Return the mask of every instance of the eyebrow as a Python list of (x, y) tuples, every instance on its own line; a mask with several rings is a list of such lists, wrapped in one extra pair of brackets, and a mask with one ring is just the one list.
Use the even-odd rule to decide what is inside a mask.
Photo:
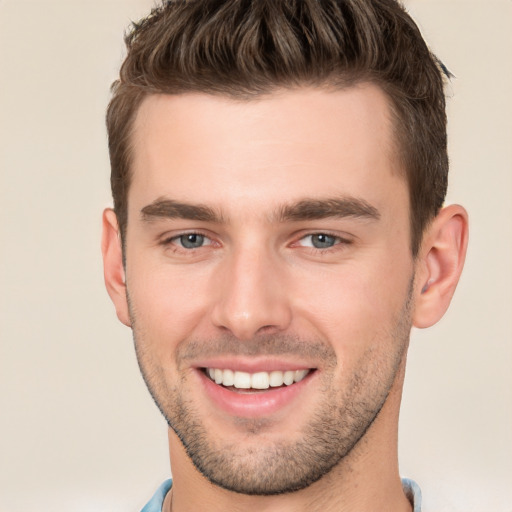
[[(272, 222), (293, 222), (331, 218), (352, 218), (374, 220), (380, 219), (380, 213), (376, 208), (363, 199), (351, 197), (340, 197), (342, 198), (310, 199), (304, 199), (297, 202), (279, 207), (270, 218)], [(185, 203), (165, 198), (160, 198), (141, 209), (141, 217), (143, 221), (150, 222), (155, 219), (160, 218), (192, 220), (215, 223), (221, 223), (225, 222), (221, 212), (206, 205)]]
[(141, 209), (141, 219), (149, 222), (157, 218), (180, 219), (201, 221), (208, 222), (221, 223), (223, 219), (221, 214), (210, 207), (198, 204), (194, 204), (184, 203), (170, 199), (166, 199), (160, 198)]
[(327, 218), (344, 218), (348, 217), (361, 219), (376, 220), (380, 219), (380, 213), (376, 208), (364, 200), (359, 198), (351, 197), (343, 197), (339, 198), (315, 199), (305, 199), (290, 205), (284, 205), (278, 210), (277, 219), (282, 222), (287, 221), (296, 221), (317, 220)]

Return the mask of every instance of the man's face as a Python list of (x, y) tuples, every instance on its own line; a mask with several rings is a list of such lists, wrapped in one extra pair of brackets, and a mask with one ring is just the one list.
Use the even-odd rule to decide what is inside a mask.
[(367, 85), (334, 92), (311, 89), (278, 92), (266, 98), (244, 102), (198, 94), (148, 97), (141, 106), (134, 127), (134, 155), (126, 238), (126, 281), (130, 312), (139, 363), (151, 393), (197, 468), (215, 484), (243, 493), (268, 494), (295, 490), (309, 485), (340, 463), (372, 425), (381, 408), (380, 422), (394, 421), (396, 411), (386, 411), (385, 403), (390, 392), (399, 388), (411, 321), (411, 293), (414, 270), (410, 249), (408, 189), (394, 156), (390, 116), (385, 95), (377, 87)]

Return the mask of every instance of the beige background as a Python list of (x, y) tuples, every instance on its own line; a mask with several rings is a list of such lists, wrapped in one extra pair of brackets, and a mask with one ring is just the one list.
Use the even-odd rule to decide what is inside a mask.
[[(158, 484), (169, 475), (165, 425), (141, 381), (133, 352), (130, 331), (118, 324), (103, 285), (99, 246), (101, 209), (110, 203), (108, 184), (109, 169), (103, 120), (109, 86), (123, 57), (122, 32), (130, 20), (141, 17), (153, 3), (149, 0), (0, 0), (0, 510), (12, 512), (47, 511), (138, 512)], [(426, 511), (512, 512), (512, 12), (512, 1), (410, 0), (408, 4), (434, 50), (457, 77), (450, 89), (449, 111), (452, 170), (449, 201), (465, 204), (471, 215), (471, 237), (467, 267), (448, 316), (435, 328), (413, 334), (402, 416), (400, 452), (402, 473), (419, 481), (423, 489)]]

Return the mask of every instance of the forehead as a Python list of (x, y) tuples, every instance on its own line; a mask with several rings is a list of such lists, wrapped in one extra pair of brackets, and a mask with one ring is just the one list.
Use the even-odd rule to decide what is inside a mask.
[(155, 95), (147, 97), (141, 105), (134, 123), (132, 181), (128, 204), (141, 207), (161, 195), (208, 204), (214, 203), (228, 205), (235, 201), (258, 207), (271, 202), (277, 203), (287, 199), (296, 200), (304, 196), (341, 195), (361, 195), (362, 191), (371, 202), (373, 192), (393, 194), (392, 187), (405, 187), (394, 149), (390, 111), (387, 96), (377, 86), (363, 84), (342, 90), (330, 91), (318, 89), (283, 90), (260, 98), (243, 101), (205, 94)]

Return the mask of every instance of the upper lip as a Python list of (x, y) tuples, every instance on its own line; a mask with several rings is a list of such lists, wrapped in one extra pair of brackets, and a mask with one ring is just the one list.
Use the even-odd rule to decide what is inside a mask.
[(314, 369), (314, 365), (298, 361), (276, 357), (274, 358), (266, 356), (264, 357), (252, 357), (248, 358), (232, 357), (226, 357), (210, 358), (203, 360), (194, 361), (193, 366), (197, 368), (230, 369), (230, 370), (239, 371), (250, 373), (278, 371)]

